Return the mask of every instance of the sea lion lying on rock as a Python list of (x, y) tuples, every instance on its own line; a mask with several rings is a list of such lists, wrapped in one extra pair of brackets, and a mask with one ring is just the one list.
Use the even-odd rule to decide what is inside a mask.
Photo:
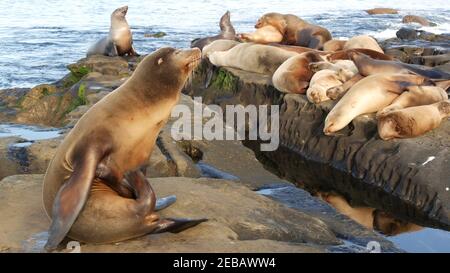
[(307, 53), (297, 54), (293, 56), (280, 65), (273, 75), (272, 80), (274, 87), (280, 91), (286, 93), (291, 93), (304, 94), (306, 91), (312, 76), (314, 75), (310, 68), (309, 64), (312, 62), (324, 61), (323, 60), (320, 55), (313, 52), (305, 52)]
[(269, 41), (289, 45), (294, 45), (312, 48), (315, 49), (322, 49), (324, 43), (332, 38), (330, 32), (325, 28), (315, 25), (309, 23), (292, 14), (267, 13), (258, 20), (255, 26), (258, 29), (269, 25), (275, 27), (282, 36), (282, 39), (278, 41)]
[(436, 86), (411, 86), (397, 98), (387, 107), (377, 113), (377, 118), (384, 116), (393, 111), (409, 107), (427, 105), (446, 100), (448, 99), (448, 95), (446, 91), (440, 87)]
[(125, 55), (134, 56), (139, 56), (136, 52), (133, 47), (133, 43), (131, 30), (127, 22), (125, 17), (128, 10), (128, 6), (124, 6), (115, 10), (111, 15), (111, 23), (110, 30), (108, 36), (101, 39), (88, 49), (87, 56), (95, 55), (116, 56), (121, 56)]
[(209, 57), (209, 55), (213, 52), (227, 51), (228, 50), (239, 44), (241, 44), (240, 42), (233, 40), (229, 40), (222, 39), (214, 41), (202, 48), (202, 57), (205, 58)]
[(350, 38), (344, 45), (343, 50), (352, 49), (368, 49), (376, 51), (381, 53), (385, 53), (384, 52), (375, 39), (367, 35), (360, 35)]
[(384, 140), (389, 140), (395, 138), (408, 138), (420, 136), (438, 127), (443, 119), (450, 117), (450, 100), (445, 100), (429, 105), (410, 107), (398, 110), (393, 110), (382, 116), (378, 120), (378, 132), (380, 137)]
[(345, 74), (344, 76), (333, 70), (328, 69), (324, 69), (317, 72), (313, 75), (309, 83), (309, 87), (306, 92), (307, 97), (310, 102), (317, 104), (331, 99), (327, 97), (326, 92), (329, 88), (340, 85), (347, 80)]
[(277, 28), (271, 25), (266, 25), (266, 26), (259, 28), (257, 28), (254, 32), (250, 33), (244, 33), (238, 34), (238, 38), (243, 41), (246, 42), (251, 42), (263, 44), (276, 43), (280, 42), (283, 38), (283, 35), (279, 32)]
[(223, 66), (235, 68), (250, 72), (261, 73), (261, 74), (272, 75), (278, 68), (282, 64), (291, 57), (299, 54), (287, 51), (276, 47), (265, 45), (250, 43), (241, 43), (226, 51), (216, 52), (209, 54), (209, 61), (216, 66)]
[(337, 103), (328, 114), (325, 120), (324, 133), (329, 135), (340, 130), (346, 126), (356, 117), (363, 114), (376, 113), (392, 103), (398, 96), (410, 86), (422, 85), (428, 80), (418, 75), (396, 74), (375, 74), (367, 77), (357, 82)]
[(199, 38), (196, 39), (191, 42), (191, 48), (198, 48), (202, 50), (205, 46), (214, 41), (221, 39), (232, 40), (236, 40), (236, 33), (230, 19), (230, 12), (228, 11), (221, 17), (219, 25), (221, 32), (217, 35), (211, 37)]
[(380, 73), (392, 73), (415, 74), (419, 75), (433, 79), (450, 79), (450, 75), (442, 71), (430, 69), (425, 67), (403, 63), (395, 61), (377, 60), (373, 59), (365, 54), (357, 51), (352, 51), (347, 54), (357, 67), (360, 74), (364, 76), (374, 75)]

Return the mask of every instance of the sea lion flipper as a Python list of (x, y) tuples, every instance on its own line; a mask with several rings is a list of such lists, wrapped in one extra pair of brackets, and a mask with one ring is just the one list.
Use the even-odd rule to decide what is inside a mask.
[(155, 211), (159, 211), (164, 209), (170, 206), (175, 203), (177, 199), (175, 195), (171, 195), (166, 197), (157, 199), (155, 209)]
[(160, 220), (157, 225), (157, 228), (152, 232), (155, 233), (161, 233), (165, 232), (178, 233), (187, 229), (195, 226), (203, 222), (205, 222), (209, 220), (204, 218), (202, 219), (186, 219), (167, 218)]
[(56, 249), (58, 245), (65, 237), (74, 223), (87, 200), (93, 179), (94, 179), (97, 162), (94, 158), (88, 157), (76, 164), (76, 168), (68, 180), (60, 189), (56, 195), (52, 210), (52, 222), (49, 231), (49, 238), (44, 248), (49, 251)]

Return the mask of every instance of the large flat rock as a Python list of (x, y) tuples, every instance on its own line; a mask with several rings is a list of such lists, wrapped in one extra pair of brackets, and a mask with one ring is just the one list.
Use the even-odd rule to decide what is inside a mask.
[(224, 106), (228, 104), (257, 105), (280, 104), (280, 147), (275, 152), (260, 152), (258, 141), (248, 141), (244, 143), (253, 150), (260, 161), (264, 163), (265, 167), (283, 178), (311, 191), (322, 190), (334, 190), (344, 195), (355, 204), (360, 204), (377, 208), (391, 213), (398, 218), (429, 226), (450, 230), (450, 191), (447, 190), (450, 185), (450, 121), (444, 121), (439, 128), (420, 137), (411, 139), (384, 141), (378, 137), (375, 118), (370, 115), (360, 116), (335, 136), (325, 136), (322, 131), (325, 117), (333, 105), (333, 101), (316, 105), (309, 103), (305, 95), (291, 94), (286, 95), (276, 90), (271, 84), (270, 77), (228, 68), (217, 68), (204, 61), (195, 74), (192, 84), (185, 89), (185, 93), (194, 96), (202, 96), (205, 103)]

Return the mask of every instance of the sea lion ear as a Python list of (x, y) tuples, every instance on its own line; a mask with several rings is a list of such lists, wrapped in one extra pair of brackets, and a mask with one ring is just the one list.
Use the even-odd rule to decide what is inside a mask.
[(157, 62), (158, 65), (160, 65), (164, 62), (163, 58), (159, 58)]

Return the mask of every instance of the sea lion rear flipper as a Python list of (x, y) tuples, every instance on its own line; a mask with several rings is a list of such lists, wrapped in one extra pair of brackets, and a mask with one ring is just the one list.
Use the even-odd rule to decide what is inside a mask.
[(52, 222), (49, 231), (49, 237), (44, 249), (48, 250), (48, 251), (56, 249), (58, 245), (65, 237), (74, 223), (87, 200), (91, 185), (95, 175), (95, 171), (98, 163), (96, 159), (92, 157), (86, 157), (77, 163), (74, 171), (68, 180), (59, 190), (54, 201), (52, 211)]
[(164, 209), (170, 206), (176, 202), (176, 197), (175, 195), (171, 195), (166, 197), (157, 199), (155, 207), (155, 211), (159, 211)]
[(161, 233), (165, 232), (178, 233), (187, 229), (195, 226), (203, 222), (205, 222), (209, 220), (204, 218), (202, 219), (184, 219), (168, 218), (159, 220), (156, 230), (153, 231), (153, 233)]

